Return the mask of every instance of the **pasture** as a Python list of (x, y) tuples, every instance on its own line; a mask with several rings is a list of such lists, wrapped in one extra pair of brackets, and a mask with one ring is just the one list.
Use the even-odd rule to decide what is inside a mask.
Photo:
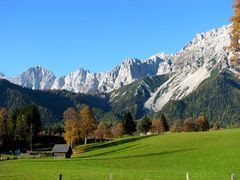
[(31, 180), (40, 179), (58, 179), (60, 173), (63, 179), (104, 180), (110, 179), (110, 174), (112, 174), (112, 180), (145, 180), (147, 176), (149, 180), (184, 180), (186, 172), (189, 172), (190, 180), (216, 180), (222, 180), (230, 179), (231, 174), (235, 174), (240, 179), (240, 129), (233, 129), (231, 130), (226, 130), (207, 132), (179, 133), (173, 133), (150, 136), (120, 139), (112, 142), (93, 144), (78, 147), (76, 151), (85, 152), (76, 155), (70, 159), (28, 159), (4, 161), (0, 161), (0, 179), (12, 180), (19, 179), (27, 179)]

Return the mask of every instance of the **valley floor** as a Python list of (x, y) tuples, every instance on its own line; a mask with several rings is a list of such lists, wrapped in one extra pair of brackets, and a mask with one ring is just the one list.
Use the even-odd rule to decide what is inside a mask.
[(184, 179), (188, 171), (191, 180), (209, 179), (213, 180), (230, 179), (231, 174), (235, 174), (240, 179), (240, 163), (239, 159), (240, 155), (240, 129), (233, 129), (231, 130), (226, 130), (211, 132), (177, 133), (172, 133), (160, 135), (125, 139), (96, 145), (89, 145), (84, 148), (86, 152), (69, 159), (60, 160), (58, 159), (38, 159), (20, 160), (4, 161), (0, 162), (0, 179), (52, 179), (58, 179), (60, 173), (62, 174), (63, 180), (68, 179), (107, 180), (112, 173), (112, 180), (141, 180), (145, 180), (147, 176), (149, 180), (157, 180), (161, 179), (166, 180), (179, 180)]

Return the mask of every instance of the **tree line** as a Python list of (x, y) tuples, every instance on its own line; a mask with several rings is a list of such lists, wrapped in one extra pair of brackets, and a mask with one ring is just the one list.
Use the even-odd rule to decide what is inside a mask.
[(40, 132), (41, 126), (40, 115), (38, 110), (36, 106), (35, 105), (31, 105), (29, 106), (24, 108), (20, 108), (13, 110), (9, 111), (5, 108), (0, 107), (0, 146), (2, 150), (21, 148), (26, 148), (28, 147), (31, 151), (32, 144), (32, 140), (33, 136), (35, 136)]
[[(163, 112), (159, 118), (154, 117), (152, 120), (146, 115), (140, 120), (138, 121), (137, 126), (137, 134), (141, 133), (146, 134), (146, 133), (155, 134), (167, 132), (169, 131), (174, 132), (184, 132), (203, 131), (209, 131), (210, 127), (209, 123), (205, 115), (202, 114), (195, 119), (191, 118), (187, 118), (184, 120), (176, 120), (171, 123), (167, 123), (169, 122), (166, 118), (165, 114)], [(221, 127), (216, 123), (212, 126), (212, 130), (217, 130)]]
[[(135, 121), (132, 117), (131, 112), (124, 112), (121, 121), (103, 122), (105, 121), (97, 122), (97, 121), (90, 107), (85, 105), (79, 112), (72, 108), (68, 108), (64, 113), (64, 137), (67, 143), (73, 145), (85, 143), (86, 145), (87, 139), (98, 139), (117, 138), (122, 137), (125, 135), (130, 136), (134, 135), (147, 134), (147, 133), (154, 134), (163, 133), (168, 131), (175, 132), (209, 131), (209, 124), (205, 115), (201, 115), (196, 119), (188, 118), (183, 121), (174, 121), (170, 126), (163, 112), (160, 118), (154, 118), (151, 120), (146, 114), (142, 119)], [(215, 124), (213, 129), (219, 129), (219, 125)]]
[(87, 143), (87, 139), (102, 139), (122, 137), (124, 134), (133, 135), (133, 134), (136, 130), (136, 125), (134, 121), (130, 112), (124, 113), (123, 117), (123, 121), (119, 122), (115, 121), (110, 122), (100, 122), (98, 123), (90, 107), (88, 106), (84, 106), (79, 112), (77, 111), (73, 108), (68, 108), (64, 113), (64, 138), (67, 143), (73, 145), (81, 143)]
[[(146, 114), (141, 120), (134, 120), (130, 112), (123, 113), (121, 120), (117, 121), (117, 120), (97, 122), (93, 112), (89, 106), (83, 106), (79, 112), (73, 108), (69, 108), (63, 113), (64, 123), (64, 138), (67, 143), (73, 145), (86, 143), (88, 139), (97, 139), (101, 140), (111, 138), (120, 138), (125, 135), (130, 136), (150, 133), (153, 134), (163, 133), (168, 131), (175, 132), (207, 131), (209, 130), (209, 124), (206, 117), (204, 115), (200, 115), (197, 119), (188, 118), (183, 121), (175, 121), (169, 125), (168, 121), (163, 113), (161, 114), (160, 118), (156, 118), (150, 119)], [(14, 149), (23, 147), (31, 149), (32, 139), (34, 136), (41, 135), (40, 131), (41, 129), (41, 124), (39, 111), (35, 105), (30, 106), (9, 111), (5, 108), (0, 108), (0, 147), (7, 149)], [(213, 128), (215, 130), (219, 129), (219, 127), (216, 123)]]

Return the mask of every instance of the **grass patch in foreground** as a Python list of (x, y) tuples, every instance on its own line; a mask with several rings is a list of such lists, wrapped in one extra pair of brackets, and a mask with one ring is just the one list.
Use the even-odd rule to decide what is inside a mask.
[(180, 179), (185, 179), (185, 173), (188, 172), (191, 180), (207, 179), (212, 180), (230, 179), (231, 174), (235, 174), (240, 179), (240, 163), (239, 159), (240, 155), (240, 129), (233, 129), (213, 132), (175, 133), (154, 136), (124, 139), (116, 141), (89, 145), (81, 147), (86, 152), (71, 159), (57, 160), (53, 159), (19, 160), (6, 161), (0, 162), (0, 179), (58, 179), (59, 174), (63, 174), (63, 180), (68, 179), (90, 179), (105, 180), (109, 179), (109, 175), (113, 173), (113, 179), (132, 180), (146, 179), (146, 175), (150, 180), (161, 179), (165, 180)]

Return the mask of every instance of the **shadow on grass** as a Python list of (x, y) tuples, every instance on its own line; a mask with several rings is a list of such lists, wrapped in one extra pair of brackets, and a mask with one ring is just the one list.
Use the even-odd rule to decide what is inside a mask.
[[(77, 158), (85, 159), (83, 158), (96, 157), (105, 155), (109, 155), (120, 152), (127, 150), (131, 150), (138, 149), (139, 147), (136, 148), (136, 146), (138, 145), (130, 145), (132, 146), (128, 146), (121, 148), (109, 151), (96, 154), (85, 156), (79, 157)], [(134, 146), (135, 148), (133, 148)]]
[(102, 149), (100, 148), (105, 148), (113, 146), (120, 145), (131, 142), (133, 142), (143, 139), (145, 139), (153, 136), (141, 136), (139, 137), (133, 137), (132, 139), (132, 137), (119, 140), (114, 141), (101, 144), (99, 144), (99, 143), (95, 145), (95, 144), (90, 145), (92, 146), (87, 147), (83, 147), (84, 152), (88, 152), (93, 150)]
[[(91, 158), (87, 160), (116, 160), (120, 159), (118, 160), (124, 159), (137, 158), (150, 157), (159, 156), (170, 155), (178, 153), (192, 151), (196, 150), (196, 148), (189, 148), (185, 149), (182, 149), (170, 151), (168, 151), (156, 153), (141, 154), (137, 155), (129, 155), (117, 157), (111, 157), (107, 158), (109, 157), (103, 158)], [(87, 158), (95, 156), (93, 157), (95, 157), (107, 154), (108, 152), (105, 152), (107, 153), (92, 155), (93, 156), (80, 157), (83, 158)], [(123, 149), (129, 148), (127, 147)], [(109, 152), (111, 153), (112, 153), (114, 152)], [(117, 150), (116, 151), (117, 153)]]

